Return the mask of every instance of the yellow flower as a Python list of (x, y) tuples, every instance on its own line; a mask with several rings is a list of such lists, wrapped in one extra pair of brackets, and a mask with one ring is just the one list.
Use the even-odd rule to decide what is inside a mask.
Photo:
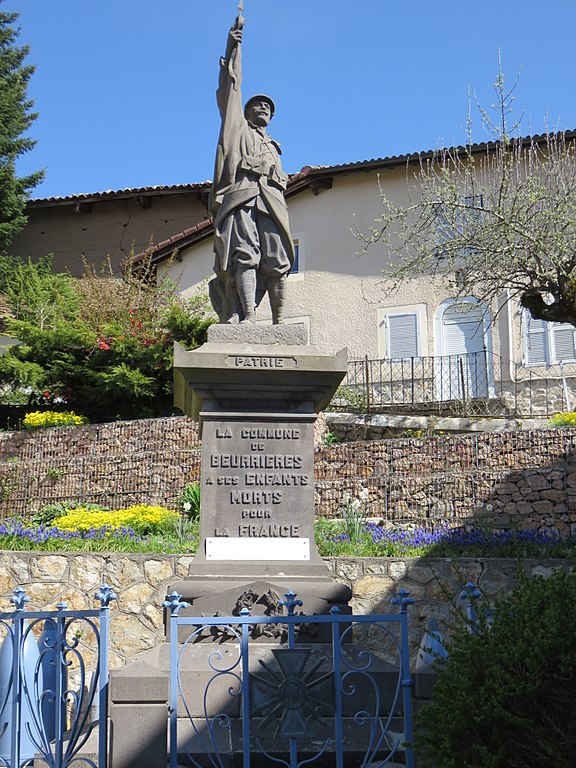
[(550, 422), (550, 426), (555, 427), (576, 427), (576, 412), (569, 412), (565, 413), (556, 413)]
[(160, 506), (139, 505), (128, 508), (108, 511), (98, 510), (88, 510), (84, 508), (72, 509), (65, 514), (53, 520), (53, 525), (62, 530), (86, 533), (91, 529), (97, 529), (106, 528), (109, 534), (121, 528), (130, 528), (141, 534), (154, 533), (170, 522), (175, 523), (179, 517), (178, 512)]
[(23, 420), (23, 426), (29, 429), (35, 429), (51, 427), (80, 425), (89, 422), (86, 417), (77, 415), (71, 411), (58, 412), (56, 411), (34, 411), (26, 414)]

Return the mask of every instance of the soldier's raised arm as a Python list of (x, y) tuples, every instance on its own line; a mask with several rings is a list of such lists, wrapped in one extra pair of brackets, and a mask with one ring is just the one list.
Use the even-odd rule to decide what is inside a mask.
[(226, 50), (224, 59), (229, 60), (234, 50), (242, 41), (242, 32), (244, 24), (244, 18), (239, 14), (228, 34)]

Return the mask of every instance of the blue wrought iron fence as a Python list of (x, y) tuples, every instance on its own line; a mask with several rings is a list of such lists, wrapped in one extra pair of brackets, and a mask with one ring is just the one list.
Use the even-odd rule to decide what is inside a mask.
[(330, 408), (358, 412), (375, 412), (393, 409), (402, 411), (427, 413), (431, 412), (461, 415), (549, 416), (559, 412), (572, 409), (576, 403), (576, 363), (543, 366), (525, 366), (482, 349), (481, 352), (458, 355), (417, 357), (400, 359), (371, 359), (353, 360), (349, 362), (347, 375), (331, 403)]
[[(94, 596), (101, 608), (90, 610), (68, 610), (66, 603), (60, 603), (55, 611), (27, 611), (26, 606), (30, 599), (22, 588), (15, 589), (11, 600), (15, 610), (0, 615), (0, 766), (7, 768), (25, 768), (32, 765), (65, 768), (73, 763), (103, 768), (107, 765), (108, 634), (109, 602), (117, 597), (108, 585), (104, 583)], [(96, 744), (87, 743), (93, 733)], [(97, 720), (92, 716), (98, 707)]]
[(295, 768), (308, 764), (342, 767), (353, 764), (373, 767), (390, 765), (399, 757), (408, 768), (413, 768), (411, 692), (412, 682), (409, 666), (408, 622), (407, 606), (415, 601), (403, 589), (392, 602), (400, 607), (397, 615), (344, 615), (334, 608), (329, 615), (308, 616), (294, 613), (302, 603), (291, 591), (280, 605), (286, 607), (286, 615), (252, 616), (246, 607), (236, 617), (181, 617), (178, 612), (188, 605), (174, 592), (164, 604), (170, 612), (170, 767), (186, 765), (198, 768), (220, 768), (235, 756), (235, 765), (278, 765)]

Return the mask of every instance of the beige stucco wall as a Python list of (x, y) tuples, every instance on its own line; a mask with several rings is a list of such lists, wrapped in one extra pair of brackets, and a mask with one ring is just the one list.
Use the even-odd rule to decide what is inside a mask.
[[(388, 196), (398, 203), (407, 202), (406, 170), (402, 167), (379, 172), (355, 172), (334, 177), (332, 188), (315, 195), (309, 189), (288, 199), (292, 235), (300, 243), (301, 273), (289, 277), (289, 292), (285, 313), (287, 320), (303, 319), (310, 326), (310, 342), (326, 352), (332, 352), (347, 346), (351, 359), (369, 356), (375, 358), (385, 356), (384, 332), (379, 329), (383, 313), (387, 310), (418, 306), (420, 321), (421, 356), (441, 354), (434, 318), (442, 301), (452, 297), (450, 290), (429, 280), (408, 281), (393, 293), (383, 277), (382, 270), (389, 256), (383, 246), (375, 245), (362, 255), (358, 255), (362, 245), (352, 232), (354, 226), (366, 233), (380, 212), (379, 179)], [(212, 242), (209, 238), (181, 252), (184, 261), (171, 267), (171, 276), (179, 277), (185, 293), (195, 291), (205, 277), (211, 274), (213, 265)], [(493, 352), (509, 356), (509, 322), (509, 314), (503, 311), (491, 331)], [(269, 308), (263, 305), (257, 313), (261, 320), (270, 320)]]
[(24, 230), (15, 238), (12, 247), (14, 255), (35, 260), (49, 253), (54, 253), (53, 267), (56, 272), (68, 270), (75, 276), (82, 275), (84, 259), (98, 268), (110, 257), (113, 268), (117, 269), (128, 256), (133, 248), (135, 253), (143, 252), (151, 243), (158, 243), (194, 225), (206, 217), (206, 210), (198, 195), (197, 190), (149, 196), (150, 208), (142, 208), (134, 196), (92, 201), (90, 213), (85, 206), (76, 212), (74, 200), (44, 204), (32, 204), (27, 208), (28, 223)]

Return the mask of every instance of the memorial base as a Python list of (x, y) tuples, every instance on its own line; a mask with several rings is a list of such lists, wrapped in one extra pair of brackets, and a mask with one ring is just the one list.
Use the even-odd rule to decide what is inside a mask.
[(282, 598), (287, 591), (297, 592), (305, 613), (326, 613), (334, 604), (344, 611), (351, 596), (347, 586), (334, 583), (314, 543), (314, 423), (318, 413), (328, 405), (347, 368), (347, 350), (328, 356), (307, 344), (304, 326), (217, 326), (209, 328), (208, 343), (190, 353), (176, 344), (174, 365), (176, 405), (199, 421), (202, 438), (201, 509), (200, 543), (188, 577), (170, 586), (190, 604), (189, 615), (232, 615), (232, 611), (251, 602), (255, 606), (270, 593)]

